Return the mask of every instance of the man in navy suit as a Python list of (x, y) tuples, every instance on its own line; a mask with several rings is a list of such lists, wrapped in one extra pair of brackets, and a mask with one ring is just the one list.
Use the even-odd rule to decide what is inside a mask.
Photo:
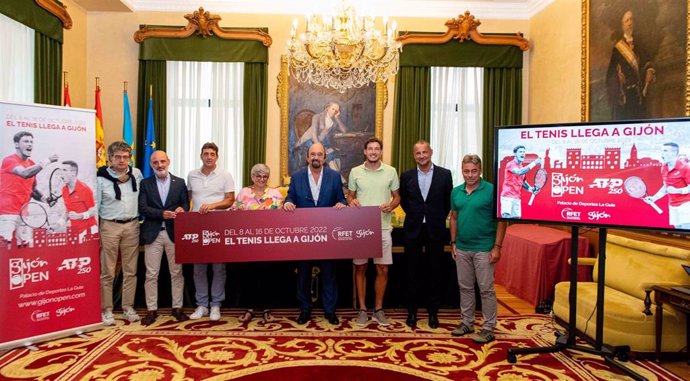
[[(326, 159), (326, 151), (322, 144), (318, 143), (310, 146), (307, 157), (308, 166), (297, 171), (292, 175), (287, 196), (283, 208), (287, 211), (292, 211), (296, 208), (323, 207), (333, 207), (341, 209), (346, 207), (346, 202), (339, 173), (324, 166)], [(300, 314), (297, 320), (297, 324), (306, 324), (311, 318), (312, 305), (310, 288), (311, 284), (311, 269), (315, 265), (320, 268), (324, 313), (325, 319), (330, 323), (336, 325), (340, 323), (335, 311), (337, 296), (337, 285), (335, 277), (333, 260), (324, 260), (320, 261), (299, 261), (298, 266), (297, 298), (300, 303)]]
[(409, 327), (416, 327), (418, 301), (420, 289), (427, 288), (427, 311), (429, 315), (429, 328), (438, 328), (439, 324), (437, 313), (440, 306), (441, 296), (441, 263), (448, 238), (446, 234), (446, 220), (450, 211), (450, 197), (453, 187), (451, 172), (447, 169), (433, 164), (431, 160), (433, 151), (427, 141), (421, 140), (414, 144), (413, 152), (417, 167), (403, 173), (400, 178), (400, 186), (401, 206), (406, 214), (404, 223), (405, 243), (405, 256), (407, 260), (407, 301), (408, 317), (406, 322)]
[(160, 150), (154, 152), (150, 158), (150, 163), (155, 175), (141, 181), (139, 197), (139, 212), (144, 218), (140, 232), (141, 241), (145, 244), (145, 258), (146, 272), (145, 287), (146, 301), (148, 313), (142, 321), (142, 325), (150, 325), (157, 319), (158, 277), (162, 258), (164, 251), (167, 257), (172, 289), (172, 316), (178, 321), (186, 321), (189, 317), (182, 311), (184, 281), (182, 269), (182, 264), (175, 264), (174, 221), (176, 215), (189, 210), (189, 203), (188, 190), (184, 180), (169, 173), (168, 168), (170, 161), (166, 153)]

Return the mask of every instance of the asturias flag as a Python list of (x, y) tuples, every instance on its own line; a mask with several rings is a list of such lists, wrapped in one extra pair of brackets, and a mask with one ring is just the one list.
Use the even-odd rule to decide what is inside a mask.
[(155, 136), (153, 114), (153, 101), (152, 96), (149, 100), (148, 114), (145, 139), (144, 146), (144, 157), (142, 163), (143, 175), (145, 178), (153, 175), (152, 169), (150, 165), (150, 158), (152, 154), (156, 149)]
[(96, 151), (97, 167), (105, 166), (107, 163), (106, 158), (106, 154), (104, 137), (103, 120), (100, 97), (100, 87), (96, 85), (95, 98), (96, 120)]
[[(128, 98), (128, 94), (126, 90), (124, 90), (123, 95), (123, 108), (124, 112), (123, 119), (123, 141), (130, 145), (132, 149), (131, 153), (135, 153), (134, 140), (133, 127), (132, 125), (130, 108)], [(133, 165), (135, 159), (133, 154), (130, 161), (130, 165)]]

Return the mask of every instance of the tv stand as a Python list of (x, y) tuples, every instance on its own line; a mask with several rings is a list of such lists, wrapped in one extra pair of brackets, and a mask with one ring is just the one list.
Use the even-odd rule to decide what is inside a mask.
[(579, 237), (578, 226), (572, 226), (571, 231), (571, 265), (569, 299), (569, 311), (568, 332), (563, 334), (558, 333), (554, 346), (530, 348), (508, 348), (507, 360), (511, 364), (517, 362), (517, 355), (537, 353), (552, 353), (567, 350), (573, 350), (602, 356), (606, 362), (620, 370), (635, 380), (646, 381), (646, 379), (618, 361), (628, 361), (630, 346), (612, 346), (603, 344), (604, 295), (606, 252), (606, 244), (607, 228), (600, 228), (599, 239), (599, 253), (596, 312), (596, 335), (594, 348), (584, 346), (576, 344), (577, 329), (576, 324), (577, 292), (577, 268)]

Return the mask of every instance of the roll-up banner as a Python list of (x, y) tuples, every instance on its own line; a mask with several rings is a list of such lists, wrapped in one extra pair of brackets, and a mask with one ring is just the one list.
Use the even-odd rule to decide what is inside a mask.
[(100, 327), (99, 241), (94, 191), (96, 182), (95, 115), (93, 110), (0, 102), (0, 156), (2, 160), (0, 171), (0, 299), (3, 305), (0, 312), (0, 350), (80, 333)]

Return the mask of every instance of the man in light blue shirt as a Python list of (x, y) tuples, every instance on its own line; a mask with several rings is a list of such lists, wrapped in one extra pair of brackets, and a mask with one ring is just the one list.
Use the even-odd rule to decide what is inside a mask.
[(140, 317), (133, 308), (137, 280), (136, 276), (137, 268), (139, 241), (138, 203), (139, 189), (139, 184), (143, 177), (139, 169), (130, 166), (131, 150), (130, 145), (122, 141), (118, 141), (111, 144), (108, 148), (109, 167), (102, 167), (97, 170), (96, 195), (96, 203), (100, 220), (99, 226), (101, 242), (100, 258), (101, 262), (101, 288), (102, 316), (103, 324), (107, 326), (115, 324), (113, 313), (113, 284), (118, 257), (120, 253), (123, 273), (122, 298), (123, 317), (131, 322), (139, 321)]

